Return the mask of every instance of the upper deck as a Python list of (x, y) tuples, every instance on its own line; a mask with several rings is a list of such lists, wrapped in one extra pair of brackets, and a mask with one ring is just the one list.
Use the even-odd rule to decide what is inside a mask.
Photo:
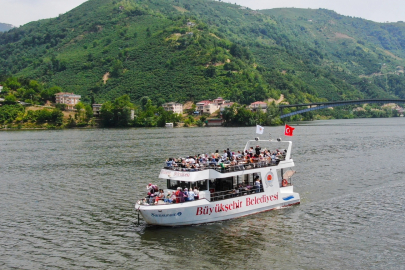
[[(243, 154), (239, 155), (235, 154), (231, 159), (219, 157), (219, 161), (214, 157), (207, 157), (203, 153), (203, 157), (199, 156), (195, 159), (191, 157), (187, 158), (171, 159), (166, 162), (166, 166), (161, 171), (159, 177), (160, 178), (184, 181), (196, 181), (213, 178), (225, 177), (242, 173), (247, 170), (259, 170), (268, 167), (278, 166), (279, 168), (295, 166), (291, 157), (291, 152), (292, 142), (279, 140), (275, 141), (251, 140), (246, 145)], [(249, 145), (253, 142), (257, 144), (269, 143), (276, 144), (279, 148), (282, 143), (287, 144), (287, 148), (280, 150), (281, 148), (271, 150), (258, 148), (256, 153), (260, 153), (261, 154), (249, 155), (251, 151), (256, 151)]]

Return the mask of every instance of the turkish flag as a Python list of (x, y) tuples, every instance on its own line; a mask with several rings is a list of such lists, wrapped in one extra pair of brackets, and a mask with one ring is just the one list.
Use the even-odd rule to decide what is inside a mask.
[(286, 124), (285, 127), (285, 136), (293, 136), (293, 132), (295, 128), (292, 127)]

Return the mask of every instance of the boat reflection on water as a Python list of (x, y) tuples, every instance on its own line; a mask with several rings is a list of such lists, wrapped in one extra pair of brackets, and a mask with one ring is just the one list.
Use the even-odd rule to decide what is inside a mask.
[(288, 207), (278, 211), (271, 211), (257, 214), (253, 216), (247, 216), (236, 219), (200, 225), (172, 227), (167, 227), (148, 225), (143, 223), (139, 231), (142, 247), (147, 250), (163, 249), (168, 254), (173, 256), (177, 263), (185, 263), (180, 258), (185, 258), (188, 262), (197, 255), (199, 264), (193, 266), (204, 267), (212, 267), (217, 266), (232, 257), (235, 261), (226, 261), (227, 265), (238, 268), (242, 265), (247, 266), (253, 264), (255, 268), (266, 269), (269, 265), (262, 265), (263, 260), (259, 258), (267, 253), (278, 254), (283, 257), (285, 252), (289, 252), (294, 244), (294, 233), (290, 225), (291, 215), (295, 212), (294, 207)]

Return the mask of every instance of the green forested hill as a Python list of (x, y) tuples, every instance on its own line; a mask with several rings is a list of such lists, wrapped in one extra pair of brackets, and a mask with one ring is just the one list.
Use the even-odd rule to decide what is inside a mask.
[(405, 23), (390, 23), (384, 24), (342, 16), (328, 10), (281, 9), (254, 11), (231, 4), (205, 0), (90, 0), (75, 9), (56, 18), (34, 22), (0, 35), (0, 74), (19, 76), (38, 80), (50, 86), (61, 86), (64, 91), (74, 92), (83, 96), (85, 101), (105, 102), (127, 93), (134, 102), (144, 96), (150, 96), (155, 102), (195, 100), (222, 97), (243, 103), (270, 98), (278, 98), (281, 93), (292, 103), (309, 101), (385, 97), (396, 97), (405, 98), (404, 60), (405, 56)]
[(14, 27), (10, 24), (2, 23), (0, 23), (0, 32), (4, 32), (9, 30), (13, 28)]

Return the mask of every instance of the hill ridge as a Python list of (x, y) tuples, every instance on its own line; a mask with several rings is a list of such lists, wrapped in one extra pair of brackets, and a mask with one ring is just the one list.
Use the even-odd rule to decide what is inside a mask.
[[(329, 10), (276, 9), (255, 11), (232, 4), (205, 0), (89, 0), (71, 11), (56, 18), (33, 22), (0, 35), (0, 74), (9, 74), (39, 80), (51, 86), (58, 85), (67, 91), (81, 94), (86, 102), (93, 100), (99, 104), (127, 93), (134, 102), (147, 95), (157, 103), (173, 101), (212, 99), (220, 96), (245, 104), (258, 100), (279, 99), (282, 93), (289, 104), (325, 100), (388, 97), (404, 97), (405, 82), (403, 73), (397, 71), (397, 67), (405, 67), (405, 23), (379, 23), (341, 15)], [(104, 76), (107, 72), (111, 73), (107, 81)], [(379, 72), (385, 76), (370, 76)]]

